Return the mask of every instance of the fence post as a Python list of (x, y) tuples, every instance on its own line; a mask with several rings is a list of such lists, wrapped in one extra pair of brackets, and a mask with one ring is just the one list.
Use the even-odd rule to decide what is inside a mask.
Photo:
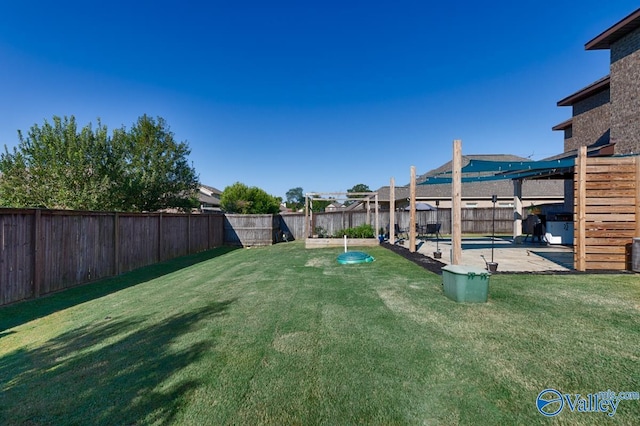
[(190, 211), (187, 215), (187, 253), (190, 254), (192, 253), (191, 246), (191, 232), (192, 226), (191, 219), (191, 215)]
[(208, 250), (211, 249), (211, 214), (208, 214), (207, 219), (207, 248)]
[(114, 275), (119, 275), (119, 271), (120, 267), (119, 260), (120, 245), (119, 236), (119, 216), (118, 212), (114, 212), (114, 235), (113, 239), (114, 243)]
[(34, 298), (38, 298), (40, 296), (42, 276), (43, 276), (43, 265), (42, 254), (43, 254), (41, 238), (42, 233), (41, 214), (41, 209), (36, 209), (34, 217), (34, 253), (33, 290)]
[(159, 263), (163, 260), (162, 256), (163, 250), (163, 214), (161, 213), (159, 214), (158, 225), (158, 253), (157, 255)]

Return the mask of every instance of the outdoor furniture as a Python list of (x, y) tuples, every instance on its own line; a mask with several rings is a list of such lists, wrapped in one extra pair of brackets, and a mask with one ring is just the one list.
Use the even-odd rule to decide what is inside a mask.
[(441, 227), (441, 223), (429, 223), (425, 225), (421, 225), (417, 226), (419, 235), (428, 238), (429, 235), (432, 235), (439, 239), (440, 234), (439, 232)]
[(395, 234), (398, 240), (394, 242), (397, 243), (404, 240), (409, 238), (409, 229), (407, 228), (403, 228), (401, 229), (398, 224), (394, 224)]
[(540, 243), (544, 242), (545, 227), (538, 215), (532, 214), (527, 217), (523, 223), (523, 231), (526, 235), (524, 241), (525, 243), (531, 235), (531, 238), (532, 243), (536, 238)]

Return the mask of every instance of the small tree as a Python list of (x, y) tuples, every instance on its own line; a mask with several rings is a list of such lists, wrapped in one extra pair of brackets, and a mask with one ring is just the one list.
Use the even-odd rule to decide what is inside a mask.
[(270, 195), (263, 190), (257, 187), (249, 187), (241, 182), (237, 182), (232, 185), (225, 188), (222, 193), (220, 198), (222, 210), (230, 213), (251, 214), (275, 214), (279, 212), (281, 202), (281, 198)]

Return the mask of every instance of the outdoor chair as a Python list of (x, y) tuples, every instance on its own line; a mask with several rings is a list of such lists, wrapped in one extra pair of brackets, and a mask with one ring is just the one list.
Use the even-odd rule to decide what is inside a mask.
[(401, 229), (398, 224), (394, 224), (394, 228), (396, 237), (397, 238), (395, 242), (396, 244), (409, 238), (409, 229), (407, 228), (403, 228)]
[(441, 227), (441, 223), (429, 223), (426, 225), (425, 234), (427, 236), (432, 235), (437, 238), (441, 237), (439, 232)]

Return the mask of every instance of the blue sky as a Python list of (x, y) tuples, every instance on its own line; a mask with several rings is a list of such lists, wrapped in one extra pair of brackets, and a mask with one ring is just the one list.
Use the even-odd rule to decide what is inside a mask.
[(584, 44), (639, 7), (636, 1), (540, 1), (536, 2), (416, 1), (115, 1), (56, 1), (0, 2), (0, 145), (17, 145), (17, 133), (57, 116), (74, 115), (81, 125), (100, 120), (110, 128), (129, 127), (143, 114), (164, 117), (178, 140), (190, 143), (192, 161), (203, 183), (223, 189), (237, 180), (284, 198), (287, 189), (300, 186), (306, 191), (343, 191), (361, 182), (375, 190), (395, 176), (396, 184), (407, 184), (413, 164), (419, 175), (452, 159), (452, 139), (462, 139), (463, 154), (514, 154), (539, 160), (563, 150), (562, 134), (550, 128), (570, 117), (570, 108), (558, 108), (555, 102), (608, 74), (609, 51), (584, 51)]

